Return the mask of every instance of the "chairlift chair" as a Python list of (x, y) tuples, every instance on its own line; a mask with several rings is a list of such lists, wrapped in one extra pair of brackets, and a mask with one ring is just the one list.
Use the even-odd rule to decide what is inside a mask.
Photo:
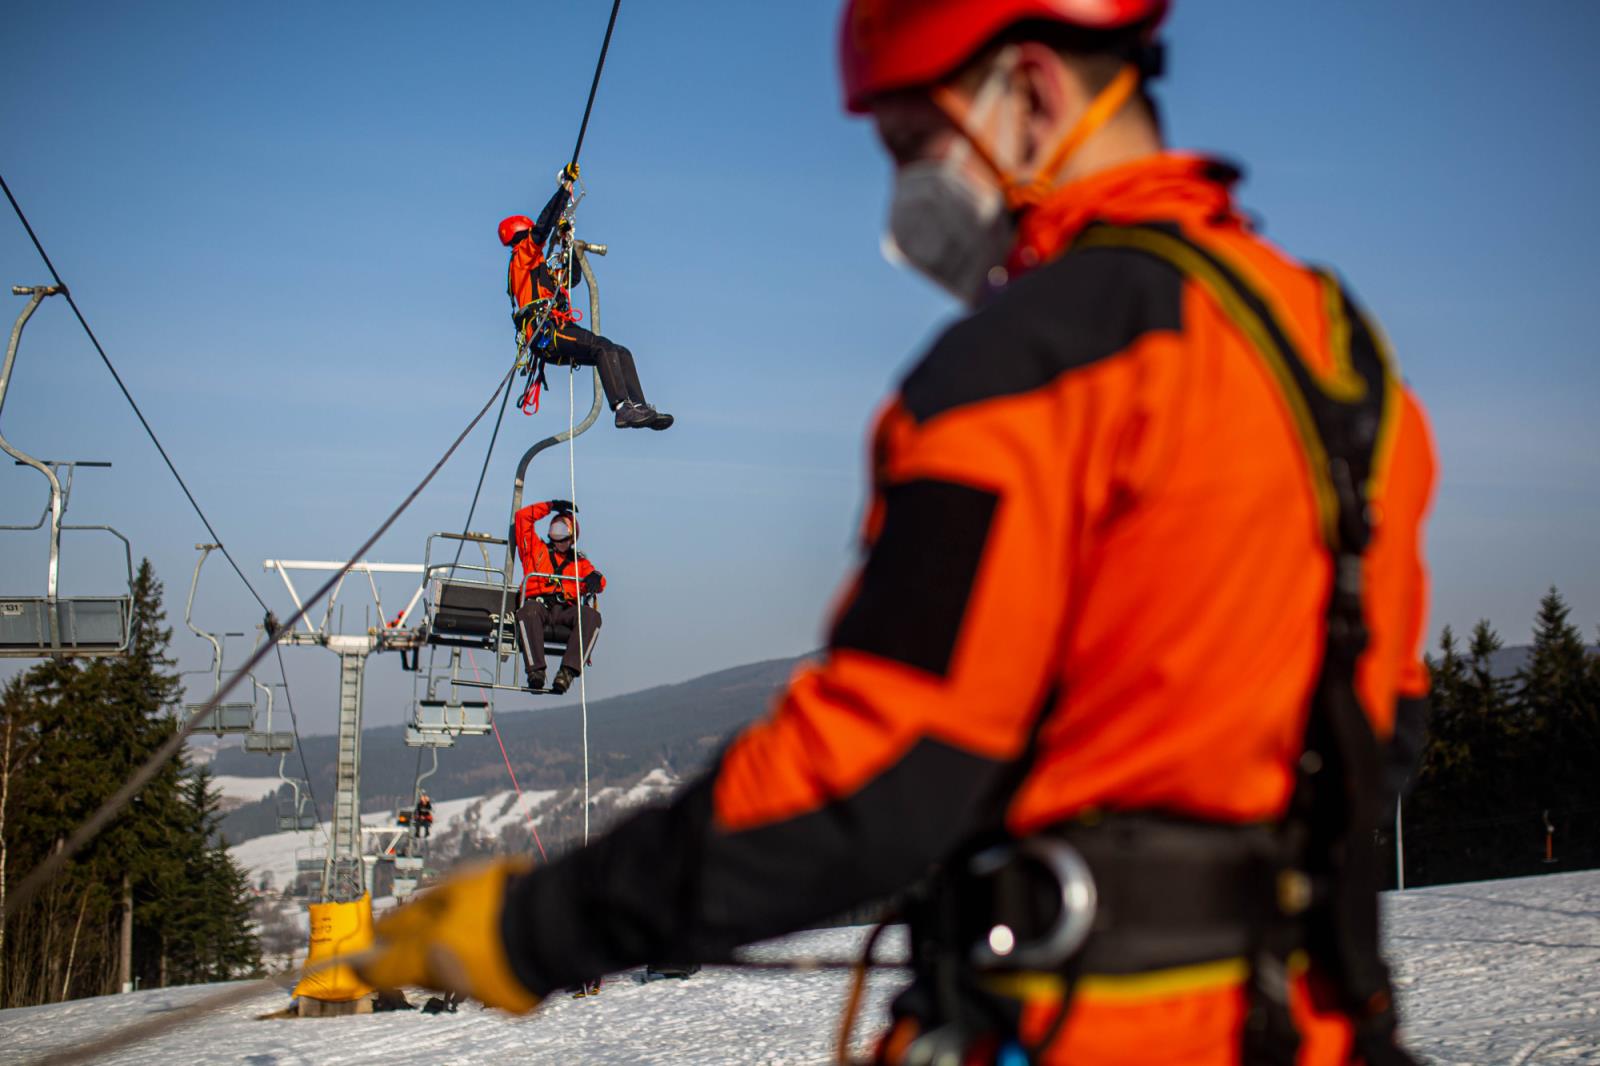
[[(255, 709), (254, 690), (250, 701), (221, 702), (195, 720), (194, 731), (218, 735), (254, 733)], [(192, 622), (192, 614), (194, 597), (202, 567), (211, 552), (218, 549), (220, 545), (212, 543), (194, 545), (200, 553), (193, 575), (186, 605), (184, 620), (187, 627), (210, 644), (213, 652), (210, 672), (213, 678), (215, 693), (222, 689), (223, 641), (229, 636), (243, 636), (243, 634), (224, 633), (222, 641), (214, 634), (201, 629)], [(187, 705), (186, 712), (193, 717), (204, 706), (204, 702)], [(261, 740), (261, 746), (248, 750), (267, 751), (267, 740)]]
[[(302, 787), (307, 783), (285, 773), (286, 752), (279, 757), (278, 776), (281, 783), (276, 793), (277, 823), (279, 831), (305, 832), (315, 830), (317, 826), (317, 818), (314, 810), (309, 809), (310, 798), (308, 789)], [(284, 786), (288, 789), (287, 795)]]
[(272, 686), (262, 683), (252, 676), (250, 679), (255, 689), (265, 696), (265, 727), (261, 730), (252, 729), (244, 735), (243, 745), (245, 752), (270, 755), (287, 753), (293, 751), (295, 740), (294, 732), (288, 731), (274, 731), (272, 725), (274, 694)]
[[(509, 558), (509, 540), (481, 533), (463, 534), (440, 532), (429, 537), (425, 552), (424, 571), (427, 644), (451, 649), (450, 683), (454, 687), (520, 692), (530, 691), (523, 685), (511, 683), (504, 675), (505, 664), (519, 653), (519, 642), (514, 616), (521, 599), (521, 585), (508, 578), (508, 570), (490, 565), (489, 546), (505, 547)], [(476, 544), (483, 558), (482, 565), (455, 561), (434, 563), (432, 553), (435, 540)], [(484, 681), (475, 668), (470, 679), (461, 670), (460, 652), (479, 650), (494, 654), (491, 679)], [(546, 655), (561, 656), (574, 635), (572, 626), (555, 625), (544, 633)], [(585, 595), (583, 603), (592, 606), (595, 598)]]
[[(44, 461), (22, 452), (0, 435), (0, 449), (14, 458), (17, 464), (37, 470), (49, 482), (50, 499), (38, 522), (28, 525), (0, 525), (0, 530), (24, 532), (41, 529), (49, 519), (49, 557), (45, 596), (0, 594), (0, 658), (118, 657), (127, 653), (131, 631), (133, 578), (131, 547), (126, 537), (110, 526), (94, 524), (66, 524), (62, 520), (68, 506), (76, 467), (111, 467), (109, 462)], [(59, 595), (61, 534), (65, 529), (106, 532), (123, 542), (126, 580), (118, 594), (98, 596), (63, 596)], [(0, 411), (4, 405), (24, 325), (44, 298), (63, 291), (57, 286), (13, 287), (13, 293), (31, 297), (13, 326), (0, 375)], [(66, 469), (65, 486), (60, 475)]]

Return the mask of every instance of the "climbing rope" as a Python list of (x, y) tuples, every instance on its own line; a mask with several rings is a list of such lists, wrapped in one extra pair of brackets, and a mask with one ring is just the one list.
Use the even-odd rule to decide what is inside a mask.
[[(584, 641), (581, 586), (576, 601), (574, 635), (578, 642), (582, 669), (578, 676), (582, 733), (583, 792), (583, 839), (586, 846), (589, 841), (590, 821), (590, 774), (589, 737), (586, 686), (588, 649)], [(569, 465), (569, 498), (577, 510), (577, 499), (575, 465), (575, 386), (576, 366), (569, 367), (569, 416), (568, 439)], [(579, 523), (573, 522), (574, 577), (581, 571), (577, 564), (581, 527)]]

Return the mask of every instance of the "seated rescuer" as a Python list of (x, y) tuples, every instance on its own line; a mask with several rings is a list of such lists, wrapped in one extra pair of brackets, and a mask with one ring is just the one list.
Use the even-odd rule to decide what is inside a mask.
[(427, 838), (431, 833), (431, 828), (433, 821), (433, 812), (431, 799), (426, 791), (422, 791), (419, 795), (416, 804), (416, 823), (419, 835)]
[[(535, 222), (524, 215), (510, 216), (499, 224), (499, 240), (512, 250), (508, 270), (508, 292), (514, 307), (513, 319), (523, 341), (556, 365), (598, 366), (602, 384), (617, 427), (663, 430), (673, 425), (673, 415), (658, 411), (646, 401), (630, 350), (577, 325), (570, 304), (570, 294), (545, 257), (544, 247), (570, 201), (572, 183), (577, 173), (575, 167), (563, 172), (558, 188)], [(548, 314), (540, 325), (541, 307), (548, 307)], [(573, 273), (574, 281), (581, 280), (581, 274)]]
[[(897, 1003), (880, 1062), (995, 1062), (1000, 1055), (1076, 1065), (1406, 1064), (1380, 954), (1372, 832), (1390, 795), (1378, 782), (1424, 709), (1429, 677), (1419, 654), (1426, 598), (1420, 541), (1435, 468), (1426, 422), (1372, 326), (1336, 284), (1258, 238), (1230, 194), (1238, 171), (1217, 160), (1165, 150), (1142, 79), (1163, 0), (853, 0), (840, 33), (847, 107), (871, 115), (896, 168), (889, 227), (903, 258), (972, 307), (909, 372), (876, 422), (863, 564), (845, 588), (824, 657), (798, 672), (766, 718), (748, 727), (670, 807), (645, 812), (546, 867), (515, 858), (465, 872), (380, 922), (368, 979), (381, 985), (444, 982), (507, 1010), (526, 1011), (555, 989), (656, 958), (717, 962), (742, 944), (790, 931), (929, 878), (940, 923), (913, 906), (916, 978)], [(1093, 871), (1102, 906), (1082, 948), (1016, 975), (976, 963), (971, 949), (995, 923), (1019, 921), (1007, 894), (971, 892), (973, 851), (999, 840), (1078, 849)]]
[[(592, 650), (602, 621), (598, 610), (581, 602), (584, 596), (597, 595), (605, 589), (605, 578), (574, 545), (578, 531), (572, 503), (560, 499), (525, 506), (515, 514), (515, 536), (525, 578), (523, 601), (516, 614), (517, 637), (523, 653), (529, 690), (544, 691), (546, 675), (545, 635), (553, 626), (571, 629), (562, 663), (548, 691), (562, 695), (580, 673)], [(546, 539), (540, 537), (535, 524), (553, 512)], [(579, 644), (580, 619), (583, 644)]]

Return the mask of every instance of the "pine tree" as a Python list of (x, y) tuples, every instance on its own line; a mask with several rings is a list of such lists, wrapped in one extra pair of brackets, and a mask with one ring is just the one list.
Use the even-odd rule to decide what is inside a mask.
[[(120, 984), (123, 935), (131, 900), (132, 974), (147, 985), (169, 976), (167, 961), (175, 944), (197, 959), (188, 979), (216, 979), (254, 968), (254, 944), (248, 924), (248, 891), (215, 832), (216, 798), (207, 778), (185, 783), (183, 758), (171, 761), (98, 836), (27, 907), (10, 916), (0, 948), (0, 1005), (15, 1006), (112, 991)], [(181, 690), (168, 649), (171, 632), (164, 624), (161, 584), (146, 560), (135, 581), (130, 649), (120, 659), (44, 661), (7, 685), (0, 699), (0, 773), (3, 779), (4, 876), (11, 881), (35, 867), (131, 775), (178, 727), (171, 709)]]
[(1534, 754), (1539, 765), (1529, 768), (1529, 778), (1536, 782), (1536, 795), (1540, 808), (1586, 806), (1600, 797), (1595, 785), (1596, 758), (1600, 756), (1600, 724), (1590, 690), (1588, 656), (1579, 630), (1570, 620), (1570, 609), (1558, 591), (1552, 587), (1542, 600), (1537, 616), (1532, 651), (1517, 678), (1519, 702), (1534, 738)]

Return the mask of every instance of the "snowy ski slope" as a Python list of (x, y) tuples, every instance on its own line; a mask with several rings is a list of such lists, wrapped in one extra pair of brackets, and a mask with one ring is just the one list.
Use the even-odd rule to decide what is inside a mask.
[[(314, 1021), (257, 1021), (253, 1016), (285, 1005), (283, 994), (272, 994), (108, 1059), (121, 1066), (170, 1066), (193, 1061), (268, 1066), (379, 1064), (383, 1066), (448, 1066), (471, 1063), (799, 1064), (828, 1062), (847, 981), (845, 975), (708, 970), (686, 982), (640, 983), (638, 973), (620, 975), (596, 999), (556, 999), (531, 1018), (515, 1019), (469, 1006), (457, 1015), (390, 1014)], [(1426, 1060), (1444, 1066), (1600, 1064), (1600, 871), (1425, 889), (1389, 897), (1389, 933), (1410, 1043)], [(0, 1012), (0, 1063), (15, 1063), (203, 996), (209, 989), (192, 987)], [(859, 945), (861, 929), (809, 932), (756, 950), (763, 955), (849, 955)], [(864, 1020), (879, 1020), (899, 978), (885, 973), (871, 983)], [(875, 1025), (867, 1024), (857, 1040), (863, 1050)]]

